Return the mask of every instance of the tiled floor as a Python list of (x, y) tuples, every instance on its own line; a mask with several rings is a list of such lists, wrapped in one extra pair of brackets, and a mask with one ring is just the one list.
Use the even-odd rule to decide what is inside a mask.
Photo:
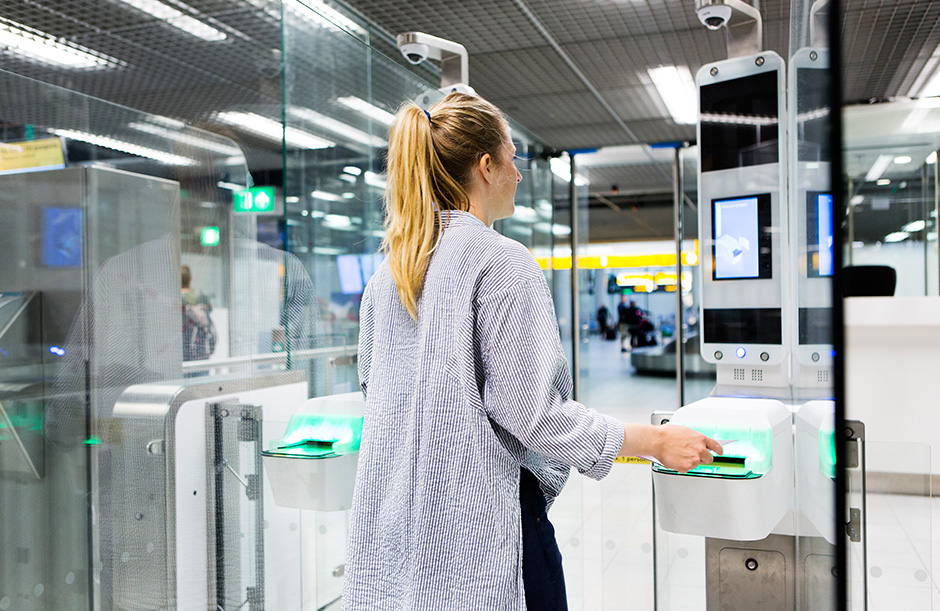
[[(575, 475), (549, 513), (564, 557), (570, 609), (590, 611), (653, 611), (705, 611), (704, 538), (660, 533), (654, 553), (652, 488), (648, 466), (615, 463), (612, 473), (600, 483)], [(870, 494), (868, 500), (868, 607), (869, 611), (920, 610), (940, 606), (940, 533), (931, 531), (931, 524), (940, 519), (940, 499), (915, 496)], [(582, 403), (629, 422), (649, 422), (651, 411), (676, 409), (677, 397), (675, 378), (634, 376), (629, 365), (629, 354), (621, 354), (617, 343), (593, 339), (582, 347)], [(855, 598), (850, 609), (861, 610), (860, 579), (861, 545), (852, 549)], [(708, 380), (692, 379), (686, 389), (687, 402), (707, 395), (714, 383)], [(658, 555), (659, 581), (669, 587), (660, 589), (658, 605), (654, 605), (654, 554)]]

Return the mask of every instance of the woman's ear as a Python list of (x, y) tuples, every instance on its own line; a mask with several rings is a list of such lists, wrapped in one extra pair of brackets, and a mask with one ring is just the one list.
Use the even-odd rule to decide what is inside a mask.
[(486, 152), (485, 154), (481, 156), (476, 166), (480, 174), (480, 177), (487, 183), (491, 183), (494, 179), (494, 165), (492, 156)]

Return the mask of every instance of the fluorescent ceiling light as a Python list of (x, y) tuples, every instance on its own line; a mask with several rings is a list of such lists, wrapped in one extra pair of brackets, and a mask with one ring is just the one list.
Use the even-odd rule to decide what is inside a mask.
[(217, 182), (217, 187), (229, 190), (236, 191), (242, 191), (248, 188), (244, 185), (241, 185), (234, 183), (222, 181)]
[(571, 231), (570, 226), (558, 224), (551, 224), (543, 222), (534, 224), (533, 229), (546, 233), (552, 232), (551, 233), (557, 236), (561, 236), (570, 235)]
[(940, 67), (940, 46), (938, 46), (930, 57), (926, 61), (922, 70), (917, 77), (908, 93), (908, 97), (914, 98), (917, 97), (923, 98), (936, 96), (940, 95)]
[(355, 198), (355, 193), (351, 192), (346, 192), (342, 193), (342, 198), (345, 199), (351, 199)]
[(697, 93), (694, 81), (688, 67), (684, 66), (665, 66), (657, 68), (648, 69), (648, 73), (657, 91), (674, 121), (679, 124), (695, 124), (698, 117), (698, 108)]
[(394, 121), (395, 116), (391, 113), (384, 110), (355, 96), (339, 97), (337, 101), (347, 107), (388, 126), (390, 126)]
[(184, 144), (230, 156), (239, 156), (243, 153), (240, 148), (204, 138), (200, 138), (184, 132), (177, 131), (149, 123), (141, 122), (135, 122), (128, 125), (132, 129), (175, 141)]
[(344, 199), (340, 196), (332, 193), (316, 190), (311, 193), (311, 197), (327, 201), (341, 201)]
[(354, 184), (357, 182), (357, 178), (354, 176), (347, 174), (343, 173), (339, 175), (339, 179), (350, 184)]
[(889, 234), (885, 236), (884, 241), (888, 243), (893, 243), (902, 241), (908, 238), (910, 235), (909, 233), (901, 231), (902, 232), (894, 232)]
[(291, 108), (286, 112), (290, 115), (310, 122), (318, 126), (333, 132), (350, 140), (374, 147), (380, 147), (387, 146), (388, 142), (382, 138), (367, 133), (335, 119), (326, 116), (307, 108)]
[(937, 152), (933, 150), (927, 157), (925, 161), (926, 164), (931, 165), (935, 164), (937, 161)]
[[(343, 30), (355, 35), (363, 36), (367, 33), (364, 28), (350, 18), (331, 7), (321, 0), (284, 0), (284, 5), (288, 13), (309, 22), (330, 30)], [(250, 0), (253, 5), (260, 6), (266, 5), (269, 0)]]
[(864, 196), (862, 195), (856, 195), (852, 197), (850, 201), (850, 205), (855, 206), (860, 205), (864, 200)]
[(123, 66), (127, 63), (77, 45), (71, 45), (58, 42), (53, 36), (6, 19), (0, 19), (0, 49), (27, 59), (54, 66), (75, 69), (95, 69), (113, 66)]
[(224, 40), (227, 38), (226, 34), (162, 2), (155, 0), (118, 0), (125, 4), (153, 16), (186, 33), (204, 40), (212, 42)]
[(289, 196), (285, 198), (286, 203), (299, 203), (300, 199), (298, 196)]
[(280, 122), (253, 113), (230, 111), (218, 112), (214, 117), (216, 121), (241, 128), (261, 137), (277, 142), (281, 142), (283, 137), (288, 147), (306, 149), (319, 149), (334, 147), (336, 143), (292, 127), (283, 128)]
[(324, 215), (323, 222), (324, 226), (334, 229), (343, 230), (352, 230), (352, 220), (350, 216), (331, 214)]
[(198, 164), (195, 160), (127, 142), (104, 136), (72, 130), (50, 129), (49, 131), (59, 136), (74, 140), (82, 141), (97, 146), (152, 159), (170, 165), (190, 166)]
[(926, 228), (926, 222), (923, 220), (916, 220), (905, 225), (902, 227), (902, 231), (912, 233), (921, 231)]
[(910, 163), (912, 160), (911, 156), (903, 155), (902, 156), (898, 156), (894, 158), (893, 163), (897, 165), (902, 165)]
[(879, 179), (887, 168), (893, 161), (893, 155), (880, 155), (873, 164), (866, 175), (865, 180), (868, 182), (873, 182)]
[(769, 126), (779, 124), (779, 119), (774, 117), (769, 117), (745, 115), (717, 113), (701, 113), (701, 121), (704, 123), (709, 123), (730, 124), (756, 126)]
[(876, 181), (876, 185), (881, 186), (886, 186), (890, 184), (891, 184), (891, 180), (887, 178), (881, 178)]
[(516, 206), (512, 218), (518, 221), (528, 223), (536, 222), (540, 216), (533, 208), (525, 206)]
[(367, 185), (380, 189), (387, 189), (387, 181), (382, 175), (369, 171), (365, 172), (364, 180)]
[(311, 249), (314, 254), (329, 255), (334, 255), (343, 254), (346, 250), (342, 248), (333, 247), (315, 246)]
[(354, 176), (358, 176), (362, 174), (362, 169), (358, 167), (354, 166), (347, 166), (343, 168), (343, 172), (350, 175)]
[[(564, 181), (570, 182), (570, 165), (569, 158), (553, 157), (550, 161), (551, 172)], [(580, 174), (576, 174), (575, 180), (575, 184), (579, 186), (589, 185), (589, 181), (585, 177)]]

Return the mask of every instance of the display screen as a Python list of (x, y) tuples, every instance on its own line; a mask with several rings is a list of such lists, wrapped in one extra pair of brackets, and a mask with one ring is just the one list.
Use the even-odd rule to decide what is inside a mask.
[(379, 254), (372, 255), (337, 255), (337, 263), (341, 292), (345, 294), (361, 294), (369, 280), (381, 264), (383, 256)]
[(832, 308), (818, 308), (799, 308), (799, 345), (828, 345), (832, 344)]
[(779, 104), (778, 74), (776, 70), (702, 86), (700, 90), (700, 140), (702, 172), (731, 169), (779, 162)]
[(761, 344), (778, 345), (782, 343), (782, 333), (781, 310), (777, 308), (753, 308), (751, 309), (705, 309), (703, 317), (704, 343), (735, 344)]
[(43, 206), (42, 210), (41, 227), (41, 261), (43, 266), (66, 268), (82, 266), (83, 233), (82, 210), (76, 207), (55, 207)]
[(807, 277), (828, 277), (833, 275), (833, 242), (833, 197), (830, 193), (820, 192), (807, 192)]
[(831, 162), (830, 139), (829, 69), (824, 68), (797, 68), (797, 111), (796, 122), (798, 154), (798, 161), (816, 162)]
[(762, 194), (750, 196), (712, 200), (713, 280), (730, 280), (768, 278), (772, 277), (772, 269), (770, 221), (771, 194)]

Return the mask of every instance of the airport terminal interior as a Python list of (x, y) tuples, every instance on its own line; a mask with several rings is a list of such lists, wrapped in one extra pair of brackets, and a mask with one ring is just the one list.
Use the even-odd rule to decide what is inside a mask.
[(498, 105), (508, 119), (520, 174), (513, 214), (492, 228), (527, 248), (545, 275), (572, 381), (572, 399), (629, 423), (688, 426), (722, 442), (724, 455), (682, 474), (646, 457), (620, 457), (600, 482), (573, 473), (548, 513), (562, 554), (568, 606), (572, 611), (882, 611), (940, 608), (940, 452), (940, 252), (938, 248), (940, 117), (940, 1), (888, 0), (0, 0), (0, 611), (336, 611), (341, 609), (350, 513), (366, 408), (359, 377), (359, 311), (364, 289), (383, 261), (389, 130), (399, 106), (410, 101), (426, 109), (453, 91), (476, 94)]

